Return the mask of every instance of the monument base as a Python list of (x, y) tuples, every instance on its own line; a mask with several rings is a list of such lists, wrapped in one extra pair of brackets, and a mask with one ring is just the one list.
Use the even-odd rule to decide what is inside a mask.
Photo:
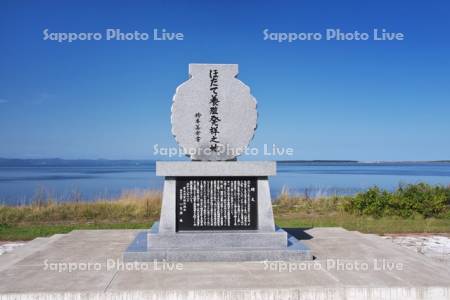
[(275, 226), (268, 177), (276, 174), (276, 162), (242, 162), (235, 161), (231, 162), (156, 162), (156, 175), (165, 176), (160, 222), (156, 222), (150, 230), (139, 233), (123, 255), (124, 261), (167, 261), (178, 262), (201, 261), (284, 261), (311, 260), (312, 256), (310, 250), (295, 238), (282, 229)]
[[(206, 247), (200, 244), (196, 246), (187, 247), (184, 241), (184, 235), (195, 240), (205, 240), (211, 238), (212, 233), (202, 232), (176, 233), (176, 235), (172, 235), (170, 247), (162, 248), (161, 245), (152, 245), (151, 241), (158, 241), (158, 235), (164, 241), (169, 235), (161, 235), (159, 232), (159, 223), (155, 222), (150, 231), (144, 231), (139, 233), (123, 255), (124, 262), (132, 262), (136, 261), (141, 262), (157, 261), (180, 262), (215, 261), (229, 262), (234, 261), (289, 261), (312, 260), (312, 254), (308, 247), (279, 227), (269, 236), (265, 236), (266, 233), (230, 232), (228, 237), (235, 241), (232, 246), (224, 247), (218, 240), (226, 238), (221, 235), (229, 233), (212, 234), (217, 237), (209, 242), (211, 243)], [(174, 239), (180, 239), (178, 244), (173, 244)], [(284, 240), (284, 246), (279, 242)]]

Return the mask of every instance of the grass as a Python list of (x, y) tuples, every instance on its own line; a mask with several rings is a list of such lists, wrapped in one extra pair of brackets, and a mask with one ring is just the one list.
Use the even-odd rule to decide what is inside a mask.
[(342, 227), (348, 230), (355, 230), (366, 233), (388, 234), (399, 233), (450, 233), (450, 220), (448, 219), (427, 218), (427, 219), (420, 218), (402, 219), (404, 218), (388, 217), (375, 218), (366, 216), (360, 217), (356, 217), (352, 215), (343, 215), (341, 216), (317, 216), (319, 217), (304, 216), (300, 218), (296, 216), (289, 217), (289, 216), (275, 218), (277, 225), (287, 228), (300, 228), (323, 227)]
[(52, 199), (36, 201), (29, 205), (13, 206), (0, 206), (0, 240), (28, 240), (38, 237), (43, 237), (52, 235), (58, 233), (66, 233), (76, 229), (126, 229), (149, 228), (152, 223), (159, 219), (159, 215), (161, 204), (161, 193), (153, 191), (131, 191), (122, 194), (118, 199), (109, 200), (107, 199), (99, 199), (93, 202), (85, 202), (77, 200), (72, 202), (60, 203)]
[[(92, 202), (75, 201), (66, 203), (59, 203), (52, 199), (37, 201), (30, 205), (14, 206), (0, 206), (0, 240), (29, 240), (36, 237), (49, 236), (58, 233), (66, 233), (76, 229), (140, 229), (149, 228), (154, 221), (158, 220), (161, 204), (161, 193), (153, 191), (135, 191), (125, 193), (117, 199), (112, 200), (102, 199)], [(357, 230), (362, 232), (383, 234), (392, 233), (450, 233), (450, 214), (445, 214), (435, 218), (430, 217), (426, 218), (421, 215), (417, 214), (408, 217), (392, 215), (377, 217), (357, 213), (348, 210), (348, 203), (352, 203), (355, 198), (350, 196), (328, 197), (313, 199), (308, 197), (291, 195), (283, 191), (273, 204), (276, 223), (283, 227), (307, 228), (312, 227), (332, 227), (337, 226), (352, 230)]]
[(282, 192), (275, 202), (273, 206), (276, 223), (282, 227), (304, 228), (319, 227), (342, 227), (349, 230), (355, 230), (366, 233), (375, 233), (379, 234), (396, 233), (450, 233), (450, 214), (443, 214), (439, 217), (432, 217), (426, 218), (419, 214), (404, 217), (397, 215), (388, 215), (377, 217), (356, 213), (348, 207), (354, 202), (356, 197), (360, 197), (366, 194), (362, 193), (356, 196), (343, 196), (329, 197), (314, 199), (290, 195), (286, 192)]

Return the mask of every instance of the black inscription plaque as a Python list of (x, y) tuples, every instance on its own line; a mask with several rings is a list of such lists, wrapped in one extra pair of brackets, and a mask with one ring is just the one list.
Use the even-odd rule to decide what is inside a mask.
[(257, 230), (257, 177), (176, 177), (176, 217), (177, 231), (184, 230)]

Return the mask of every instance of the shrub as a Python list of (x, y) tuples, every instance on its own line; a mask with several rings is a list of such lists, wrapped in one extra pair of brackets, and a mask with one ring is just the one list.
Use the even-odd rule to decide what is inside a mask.
[(448, 189), (441, 186), (433, 186), (423, 183), (412, 185), (400, 186), (393, 194), (395, 208), (399, 215), (408, 217), (414, 214), (420, 214), (425, 217), (433, 217), (438, 216), (444, 213), (448, 207)]
[(374, 216), (379, 217), (383, 216), (389, 208), (391, 200), (391, 195), (387, 191), (379, 189), (378, 187), (373, 187), (366, 191), (367, 192), (357, 194), (354, 198), (349, 198), (345, 205), (346, 210), (350, 212), (355, 213)]
[(400, 185), (397, 190), (393, 192), (389, 192), (376, 187), (371, 188), (365, 192), (357, 194), (355, 197), (348, 199), (344, 206), (346, 211), (363, 215), (367, 215), (377, 217), (388, 215), (394, 215), (404, 217), (410, 217), (414, 215), (420, 215), (426, 218), (433, 217), (441, 217), (448, 214), (450, 205), (450, 187), (434, 186), (424, 183), (417, 184)]

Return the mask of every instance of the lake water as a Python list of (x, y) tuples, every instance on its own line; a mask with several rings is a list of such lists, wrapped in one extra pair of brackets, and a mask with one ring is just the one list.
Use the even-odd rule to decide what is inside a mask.
[[(78, 197), (88, 200), (102, 198), (113, 198), (128, 190), (162, 189), (162, 178), (155, 176), (155, 168), (153, 164), (130, 166), (62, 166), (56, 167), (44, 166), (22, 167), (0, 167), (0, 202), (11, 205), (27, 203), (45, 194), (49, 194), (61, 201), (71, 201)], [(283, 162), (278, 164), (278, 175), (270, 178), (272, 195), (276, 197), (284, 188), (293, 194), (307, 194), (311, 196), (353, 194), (364, 190), (375, 185), (392, 191), (400, 184), (424, 182), (435, 184), (450, 185), (450, 163), (321, 163)]]

